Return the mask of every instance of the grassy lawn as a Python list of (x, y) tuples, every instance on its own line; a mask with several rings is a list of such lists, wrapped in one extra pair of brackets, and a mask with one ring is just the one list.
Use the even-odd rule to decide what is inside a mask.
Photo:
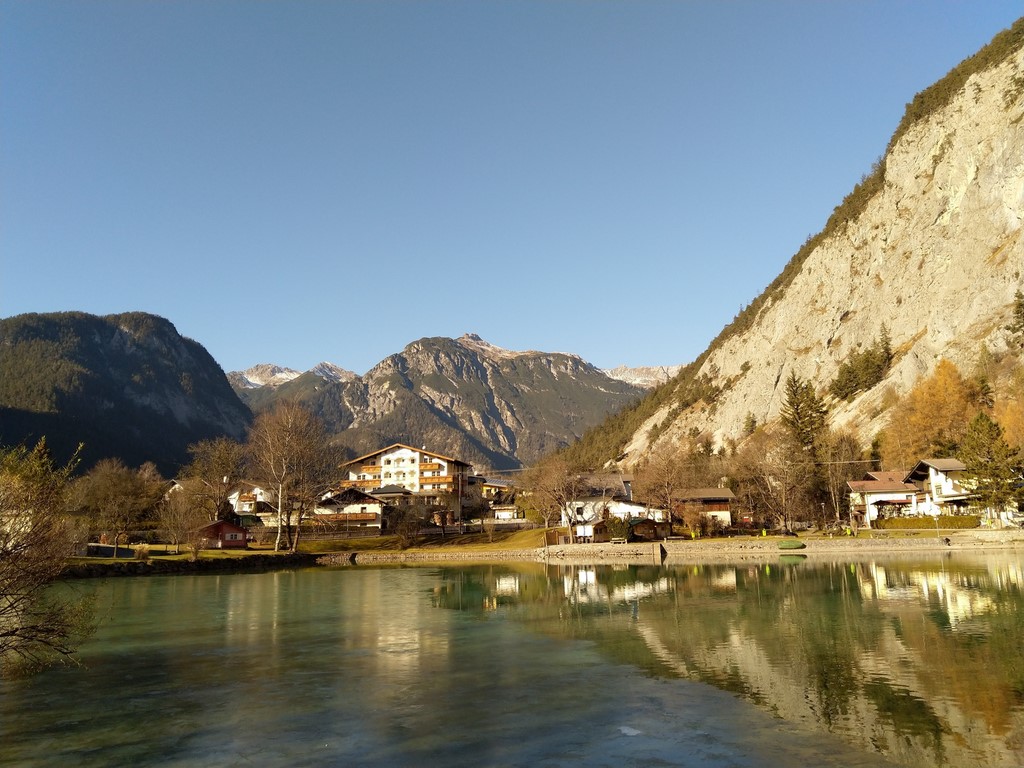
[[(439, 534), (421, 537), (405, 551), (430, 550), (445, 547), (457, 548), (461, 551), (487, 551), (513, 549), (529, 549), (544, 546), (544, 533), (543, 529), (508, 532), (495, 532), (492, 537), (485, 533), (469, 533), (465, 534), (449, 533), (443, 537)], [(344, 551), (372, 552), (377, 551), (396, 551), (400, 549), (397, 536), (378, 536), (361, 538), (311, 541), (300, 541), (300, 551), (316, 553)]]

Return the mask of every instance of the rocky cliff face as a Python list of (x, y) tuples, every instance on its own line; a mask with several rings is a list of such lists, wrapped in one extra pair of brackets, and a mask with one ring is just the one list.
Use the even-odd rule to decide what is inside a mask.
[(557, 353), (517, 352), (498, 348), (471, 334), (458, 339), (424, 338), (410, 344), (401, 352), (385, 359), (363, 376), (334, 381), (310, 371), (272, 390), (237, 390), (255, 408), (268, 408), (279, 398), (299, 399), (319, 414), (342, 442), (358, 454), (395, 442), (423, 445), (477, 464), (479, 468), (513, 468), (572, 442), (611, 413), (642, 396), (641, 388), (611, 378), (577, 356)]
[[(993, 350), (1006, 349), (1006, 326), (1015, 292), (1024, 285), (1024, 245), (1021, 234), (1024, 205), (1024, 26), (1018, 21), (1008, 53), (993, 61), (992, 50), (985, 51), (984, 65), (952, 72), (949, 78), (915, 100), (881, 164), (874, 193), (858, 213), (816, 240), (801, 262), (789, 265), (796, 273), (778, 291), (769, 291), (741, 329), (723, 333), (702, 358), (698, 372), (723, 389), (712, 405), (704, 400), (677, 414), (668, 402), (646, 421), (625, 447), (631, 460), (651, 449), (651, 434), (670, 441), (693, 428), (713, 433), (718, 444), (739, 436), (749, 413), (761, 424), (777, 419), (783, 402), (785, 380), (792, 371), (824, 391), (849, 353), (868, 347), (886, 324), (897, 358), (885, 381), (849, 403), (833, 403), (833, 424), (854, 426), (866, 442), (885, 424), (882, 396), (889, 389), (903, 395), (943, 357), (969, 371), (983, 343)], [(942, 87), (953, 94), (921, 119), (907, 119)]]

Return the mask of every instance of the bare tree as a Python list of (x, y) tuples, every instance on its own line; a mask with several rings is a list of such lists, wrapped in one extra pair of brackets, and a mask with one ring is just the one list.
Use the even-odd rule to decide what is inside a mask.
[(0, 675), (5, 677), (28, 672), (57, 660), (72, 658), (77, 644), (91, 629), (91, 603), (67, 591), (55, 591), (49, 588), (59, 576), (73, 550), (74, 540), (69, 532), (66, 506), (69, 477), (76, 459), (61, 468), (54, 465), (43, 440), (31, 451), (24, 448), (0, 449)]
[(271, 411), (258, 415), (249, 434), (248, 453), (254, 470), (276, 489), (278, 518), (275, 551), (280, 550), (286, 531), (293, 550), (298, 547), (298, 536), (291, 537), (291, 526), (294, 517), (300, 525), (303, 516), (311, 511), (337, 478), (339, 453), (329, 445), (326, 431), (322, 423), (307, 410), (296, 403), (284, 402)]
[(114, 558), (118, 557), (118, 545), (121, 539), (137, 528), (155, 509), (162, 494), (164, 482), (153, 464), (147, 463), (136, 470), (128, 468), (118, 459), (104, 459), (99, 462), (83, 477), (76, 482), (75, 489), (78, 502), (90, 515), (98, 528), (113, 535)]
[(633, 489), (637, 497), (664, 509), (670, 518), (674, 516), (677, 502), (683, 489), (688, 486), (684, 471), (687, 458), (686, 451), (682, 446), (675, 445), (670, 448), (665, 448), (652, 455), (647, 461), (634, 467)]
[(404, 550), (418, 541), (420, 530), (433, 514), (433, 509), (419, 500), (406, 502), (400, 501), (386, 508), (385, 517), (387, 530), (397, 538), (399, 548)]
[(803, 495), (807, 473), (813, 466), (805, 459), (801, 447), (787, 436), (760, 430), (753, 434), (734, 459), (734, 471), (739, 487), (739, 495), (751, 509), (774, 521), (776, 526), (789, 531), (796, 510)]
[(856, 435), (849, 431), (827, 431), (819, 441), (818, 452), (825, 489), (831, 508), (830, 512), (836, 522), (840, 522), (844, 514), (849, 517), (852, 529), (856, 527), (853, 517), (849, 515), (849, 481), (863, 474), (870, 463), (862, 460), (862, 450)]
[(228, 497), (235, 482), (241, 478), (245, 462), (245, 446), (225, 436), (189, 445), (189, 450), (192, 460), (182, 473), (183, 477), (200, 481), (189, 486), (191, 498), (205, 508), (209, 520), (213, 521), (227, 516), (231, 512)]
[(524, 482), (531, 495), (531, 500), (544, 517), (546, 526), (548, 520), (564, 514), (568, 522), (570, 541), (575, 541), (575, 512), (572, 503), (586, 493), (589, 488), (586, 478), (560, 456), (555, 456), (532, 468), (525, 473)]
[(208, 486), (201, 480), (187, 477), (167, 493), (160, 503), (158, 510), (160, 525), (175, 546), (176, 552), (180, 550), (180, 544), (185, 543), (193, 559), (197, 558), (202, 545), (202, 538), (198, 532), (201, 527), (212, 520), (210, 515)]

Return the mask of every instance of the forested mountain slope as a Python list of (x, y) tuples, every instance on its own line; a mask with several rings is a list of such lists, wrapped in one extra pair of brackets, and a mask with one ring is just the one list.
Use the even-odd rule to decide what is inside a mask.
[(222, 435), (243, 439), (252, 414), (232, 391), (221, 368), (201, 345), (180, 335), (166, 319), (139, 312), (100, 316), (76, 312), (46, 314), (28, 314), (0, 320), (0, 445), (32, 444), (44, 435), (56, 457), (64, 461), (83, 442), (83, 465), (88, 466), (100, 458), (117, 457), (134, 466), (153, 460), (163, 472), (172, 473), (188, 458), (187, 446), (194, 441)]

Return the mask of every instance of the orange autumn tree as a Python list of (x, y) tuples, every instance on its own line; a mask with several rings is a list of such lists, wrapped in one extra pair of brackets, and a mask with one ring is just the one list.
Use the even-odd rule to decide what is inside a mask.
[(952, 362), (943, 359), (937, 365), (932, 375), (918, 383), (893, 409), (889, 424), (881, 436), (881, 458), (886, 469), (908, 469), (920, 459), (954, 455), (971, 420), (981, 409), (980, 401), (982, 393), (977, 385), (964, 378)]

